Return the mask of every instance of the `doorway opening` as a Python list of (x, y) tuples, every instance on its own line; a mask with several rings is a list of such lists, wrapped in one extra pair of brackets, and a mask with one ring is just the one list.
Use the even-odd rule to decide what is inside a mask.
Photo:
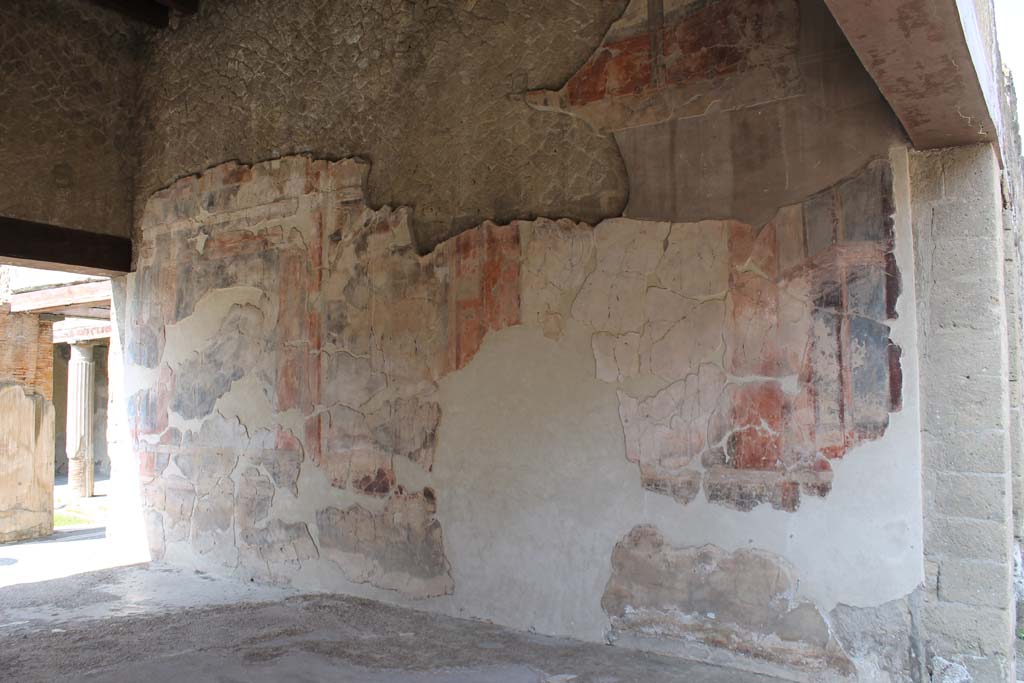
[(113, 477), (116, 441), (109, 429), (109, 355), (111, 343), (111, 284), (106, 277), (5, 265), (0, 267), (0, 404), (0, 487), (0, 586), (46, 580), (146, 560), (107, 533), (112, 516), (117, 515), (118, 488)]

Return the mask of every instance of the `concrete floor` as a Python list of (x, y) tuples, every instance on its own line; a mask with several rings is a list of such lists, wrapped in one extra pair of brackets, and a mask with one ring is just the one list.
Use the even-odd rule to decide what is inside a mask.
[[(779, 683), (775, 679), (611, 647), (521, 633), (483, 623), (442, 617), (341, 596), (303, 595), (286, 589), (240, 583), (153, 565), (135, 565), (47, 581), (0, 588), (0, 681), (77, 681), (216, 682), (325, 681), (348, 683), (629, 683)], [(12, 546), (0, 546), (1, 556)]]

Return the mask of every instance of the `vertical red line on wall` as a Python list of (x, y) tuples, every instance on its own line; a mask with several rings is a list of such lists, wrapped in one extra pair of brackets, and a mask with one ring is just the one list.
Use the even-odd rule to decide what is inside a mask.
[[(321, 290), (322, 286), (325, 243), (323, 200), (323, 195), (318, 195), (318, 204), (312, 215), (314, 234), (309, 244), (309, 266), (311, 270), (310, 287), (311, 304), (308, 308), (307, 325), (308, 349), (306, 367), (309, 384), (309, 403), (312, 410), (317, 411), (321, 401), (322, 363), (321, 353), (323, 316)], [(307, 447), (313, 449), (312, 455), (315, 461), (319, 462), (321, 453), (321, 416), (315, 416), (306, 421), (306, 439)]]

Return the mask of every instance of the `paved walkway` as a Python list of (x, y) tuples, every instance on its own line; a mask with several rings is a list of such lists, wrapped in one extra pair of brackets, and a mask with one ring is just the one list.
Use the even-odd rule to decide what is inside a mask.
[(97, 480), (95, 489), (96, 496), (88, 498), (78, 498), (72, 494), (65, 477), (58, 477), (54, 488), (56, 528), (52, 536), (25, 542), (0, 544), (0, 587), (56, 579), (83, 573), (148, 561), (148, 552), (142, 543), (129, 544), (127, 540), (109, 538), (106, 526), (113, 502), (111, 482), (107, 479)]
[(128, 551), (107, 539), (105, 526), (87, 526), (65, 528), (55, 531), (53, 535), (40, 540), (0, 545), (0, 588), (14, 585), (51, 580), (88, 572), (136, 563), (149, 558)]
[(0, 679), (15, 681), (143, 681), (147, 683), (313, 681), (358, 683), (780, 683), (775, 679), (606, 646), (526, 634), (478, 622), (443, 617), (340, 596), (298, 594), (286, 589), (243, 583), (149, 565), (138, 565), (0, 589)]

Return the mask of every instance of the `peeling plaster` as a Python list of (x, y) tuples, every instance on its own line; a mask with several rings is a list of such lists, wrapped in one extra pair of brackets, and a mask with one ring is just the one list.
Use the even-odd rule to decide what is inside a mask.
[[(210, 200), (234, 212), (210, 231), (204, 251), (177, 251), (182, 259), (219, 259), (238, 249), (263, 280), (243, 270), (191, 285), (197, 300), (148, 310), (169, 316), (156, 367), (131, 366), (131, 388), (149, 391), (149, 405), (158, 409), (195, 350), (210, 344), (222, 322), (238, 306), (257, 306), (272, 342), (212, 408), (243, 427), (249, 441), (280, 429), (290, 434), (303, 458), (295, 482), (275, 482), (267, 461), (242, 456), (222, 474), (191, 483), (175, 457), (153, 472), (154, 550), (176, 563), (384, 599), (546, 632), (598, 640), (609, 626), (599, 600), (611, 575), (611, 549), (636, 525), (653, 524), (678, 549), (713, 544), (727, 554), (750, 548), (784, 558), (800, 581), (795, 595), (825, 614), (838, 604), (871, 607), (908, 595), (921, 581), (918, 425), (914, 353), (904, 353), (901, 409), (888, 416), (888, 428), (834, 460), (829, 496), (806, 495), (797, 506), (726, 508), (698, 489), (674, 497), (656, 486), (643, 490), (640, 468), (628, 459), (619, 392), (650, 398), (709, 362), (720, 368), (732, 362), (723, 317), (733, 304), (728, 274), (717, 284), (708, 274), (733, 264), (742, 278), (768, 274), (755, 249), (734, 261), (708, 245), (729, 243), (721, 223), (687, 226), (618, 220), (593, 228), (568, 221), (485, 225), (420, 258), (410, 251), (404, 211), (368, 211), (350, 189), (366, 172), (346, 161), (331, 166), (298, 157), (248, 169), (215, 169), (212, 173), (256, 183), (275, 174), (303, 176), (303, 203), (283, 220), (290, 229), (263, 228), (236, 203), (261, 197), (252, 187)], [(887, 333), (904, 350), (914, 350), (912, 262), (909, 255), (905, 152), (892, 153), (896, 182), (895, 257), (905, 289)], [(203, 176), (166, 191), (148, 210), (156, 234), (187, 234), (204, 220), (174, 221), (192, 186), (215, 182)], [(157, 433), (138, 433), (138, 447), (172, 456), (212, 418), (189, 420), (171, 410)], [(688, 333), (666, 343), (663, 361), (653, 352), (677, 324), (675, 316), (699, 309), (715, 311), (707, 325), (720, 330), (701, 346)], [(743, 387), (775, 383), (790, 397), (801, 392), (794, 372), (751, 366), (750, 374), (725, 373), (720, 381)], [(416, 549), (401, 544), (403, 522), (443, 558), (429, 577), (416, 576)], [(347, 402), (353, 421), (333, 460), (325, 459), (323, 432)], [(654, 293), (654, 305), (610, 313), (598, 291)], [(249, 532), (210, 496), (220, 490), (258, 526)], [(281, 553), (245, 549), (255, 542), (277, 542), (293, 538)], [(347, 473), (359, 467), (387, 486), (365, 486)], [(394, 519), (394, 532), (356, 532), (356, 528)], [(211, 543), (231, 525), (236, 551)], [(129, 342), (157, 338), (144, 330), (130, 325)], [(373, 431), (388, 424), (394, 414), (405, 415), (398, 430)], [(129, 294), (153, 280), (142, 274), (133, 277)], [(161, 264), (144, 245), (143, 269)], [(344, 307), (330, 306), (330, 292), (342, 292)], [(399, 500), (414, 506), (408, 514), (393, 512)], [(323, 212), (316, 202), (347, 197)], [(240, 220), (248, 226), (237, 240), (230, 236)], [(697, 277), (688, 259), (696, 259), (705, 274)], [(302, 239), (267, 237), (299, 232)], [(173, 444), (176, 427), (185, 443)]]

